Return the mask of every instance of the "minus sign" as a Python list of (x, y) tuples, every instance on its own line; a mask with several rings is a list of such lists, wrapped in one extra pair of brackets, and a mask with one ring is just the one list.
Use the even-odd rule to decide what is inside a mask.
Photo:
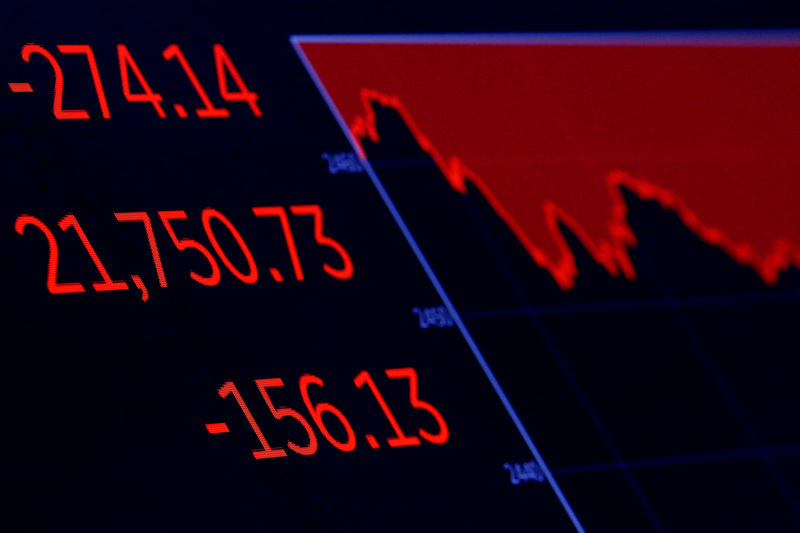
[(9, 87), (12, 92), (25, 92), (30, 93), (34, 91), (29, 83), (8, 83)]
[(210, 423), (205, 425), (207, 430), (209, 434), (213, 434), (226, 433), (230, 431), (226, 423)]

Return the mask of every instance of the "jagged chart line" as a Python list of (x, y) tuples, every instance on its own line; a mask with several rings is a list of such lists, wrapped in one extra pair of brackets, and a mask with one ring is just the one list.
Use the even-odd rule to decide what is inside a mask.
[(622, 185), (644, 201), (655, 200), (667, 211), (675, 213), (687, 228), (705, 242), (720, 249), (741, 265), (753, 269), (766, 285), (775, 286), (782, 272), (793, 266), (800, 268), (800, 247), (785, 238), (775, 239), (772, 249), (762, 258), (749, 243), (736, 241), (720, 228), (707, 224), (673, 192), (641, 178), (636, 178), (621, 170), (611, 170), (606, 177), (606, 185), (613, 204), (607, 227), (610, 240), (593, 240), (576, 219), (552, 201), (544, 201), (542, 207), (548, 231), (558, 246), (560, 256), (554, 260), (533, 242), (522, 227), (496, 197), (486, 182), (457, 156), (445, 157), (421, 130), (398, 96), (385, 94), (376, 90), (364, 88), (360, 93), (365, 115), (356, 117), (349, 128), (357, 143), (358, 156), (364, 161), (368, 159), (361, 143), (365, 138), (376, 144), (380, 142), (372, 103), (394, 109), (406, 125), (421, 149), (429, 155), (455, 191), (463, 195), (468, 193), (467, 182), (476, 187), (520, 242), (537, 265), (549, 272), (562, 290), (573, 289), (578, 274), (573, 253), (559, 228), (561, 223), (572, 231), (596, 262), (601, 265), (614, 277), (623, 275), (630, 280), (636, 280), (637, 274), (628, 252), (638, 242), (626, 219), (628, 207), (620, 191)]
[[(709, 438), (744, 429), (754, 445), (744, 455), (763, 462), (797, 516), (797, 503), (772, 455), (773, 430), (768, 423), (777, 403), (759, 403), (772, 386), (796, 392), (756, 370), (779, 360), (785, 376), (793, 375), (790, 341), (778, 329), (767, 354), (753, 348), (764, 342), (748, 335), (776, 333), (764, 325), (785, 328), (793, 308), (781, 308), (778, 320), (763, 303), (796, 303), (800, 256), (796, 209), (797, 150), (796, 107), (790, 102), (800, 79), (765, 79), (725, 50), (737, 74), (746, 73), (759, 90), (738, 92), (700, 83), (690, 76), (663, 85), (660, 72), (686, 69), (684, 63), (665, 61), (654, 78), (661, 89), (652, 99), (669, 118), (635, 107), (627, 114), (617, 112), (643, 91), (610, 71), (611, 87), (634, 88), (591, 99), (602, 60), (595, 71), (568, 61), (551, 84), (500, 83), (519, 92), (493, 92), (492, 79), (528, 63), (551, 75), (547, 60), (507, 65), (490, 53), (483, 63), (465, 54), (419, 52), (405, 56), (405, 50), (319, 46), (308, 51), (327, 87), (319, 88), (373, 181), (384, 181), (436, 266), (456, 280), (451, 290), (473, 309), (458, 318), (536, 317), (540, 314), (567, 315), (548, 322), (542, 335), (557, 338), (547, 346), (569, 380), (567, 362), (580, 364), (592, 357), (581, 378), (592, 396), (610, 401), (636, 393), (635, 408), (601, 412), (626, 451), (666, 435), (663, 457), (552, 469), (561, 481), (561, 474), (697, 464), (696, 479), (704, 475), (699, 465), (732, 457), (672, 453), (693, 450), (691, 437), (694, 423)], [(407, 44), (527, 44), (552, 37), (335, 36), (311, 38), (309, 43)], [(659, 419), (662, 397), (658, 381), (644, 394), (640, 386), (662, 367), (687, 390), (686, 403), (674, 407), (718, 418), (723, 401), (738, 420), (738, 430), (726, 416), (712, 429), (705, 416)], [(782, 45), (759, 36), (743, 43), (741, 34), (725, 34), (698, 41), (695, 36), (638, 37), (619, 44), (695, 47)], [(656, 309), (646, 316), (577, 317), (584, 312), (632, 311)], [(647, 346), (663, 333), (669, 336), (651, 360), (641, 357), (639, 339)], [(710, 316), (683, 307), (733, 304), (745, 304)], [(562, 81), (591, 88), (550, 99)], [(589, 527), (594, 517), (579, 494), (569, 494)], [(654, 421), (624, 432), (644, 407)], [(796, 65), (759, 61), (784, 78)], [(710, 100), (719, 105), (699, 117), (692, 105)], [(595, 44), (594, 36), (562, 37), (567, 44)], [(694, 501), (709, 501), (707, 517), (715, 520), (712, 495), (698, 494)], [(723, 78), (707, 60), (699, 69), (717, 81)], [(647, 489), (661, 515), (666, 497)], [(493, 332), (476, 338), (486, 350), (496, 338)], [(485, 77), (458, 77), (461, 70), (478, 71)], [(630, 381), (604, 374), (606, 364)], [(697, 99), (671, 99), (683, 89)], [(482, 293), (471, 298), (476, 278), (478, 273)], [(570, 115), (575, 98), (589, 101)], [(800, 44), (795, 34), (785, 45), (797, 50)], [(641, 80), (654, 73), (627, 69)], [(530, 328), (531, 321), (520, 320), (511, 327)], [(581, 335), (601, 331), (589, 344)], [(767, 493), (768, 487), (752, 485), (754, 493)], [(588, 415), (594, 407), (587, 399), (582, 408)], [(593, 348), (612, 357), (594, 358)], [(513, 377), (503, 385), (515, 393)], [(656, 529), (661, 521), (648, 511)], [(604, 368), (595, 375), (591, 363)], [(737, 381), (741, 369), (746, 386)], [(702, 512), (687, 521), (696, 524)], [(583, 454), (571, 462), (585, 463)], [(677, 519), (667, 511), (664, 520)], [(566, 440), (546, 443), (557, 447)]]

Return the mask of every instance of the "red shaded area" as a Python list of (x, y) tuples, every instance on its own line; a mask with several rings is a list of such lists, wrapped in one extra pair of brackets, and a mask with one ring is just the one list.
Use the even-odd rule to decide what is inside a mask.
[(766, 283), (775, 284), (780, 272), (792, 264), (800, 266), (800, 185), (800, 98), (799, 47), (618, 45), (305, 43), (300, 45), (357, 139), (379, 140), (369, 100), (398, 109), (422, 148), (430, 153), (455, 190), (466, 193), (466, 179), (479, 188), (541, 267), (548, 268), (563, 289), (571, 287), (576, 275), (573, 256), (558, 228), (558, 221), (572, 229), (595, 259), (614, 275), (636, 276), (626, 250), (636, 242), (625, 220), (626, 208), (618, 189), (620, 182), (643, 199), (653, 199), (679, 215), (702, 239), (725, 250), (734, 259), (755, 269)]

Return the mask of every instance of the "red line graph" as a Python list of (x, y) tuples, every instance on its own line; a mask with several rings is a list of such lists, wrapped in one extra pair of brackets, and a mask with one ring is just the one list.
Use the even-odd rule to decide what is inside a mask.
[[(628, 253), (629, 248), (636, 245), (636, 238), (626, 220), (627, 206), (618, 187), (623, 186), (636, 194), (642, 201), (655, 200), (666, 210), (675, 212), (687, 227), (709, 244), (719, 247), (739, 263), (754, 269), (767, 285), (777, 284), (780, 273), (792, 265), (800, 268), (800, 248), (786, 239), (777, 239), (771, 252), (764, 257), (759, 256), (748, 242), (736, 242), (721, 229), (704, 223), (675, 193), (645, 180), (633, 177), (619, 169), (608, 173), (606, 183), (613, 205), (608, 224), (611, 239), (594, 242), (577, 220), (554, 202), (545, 202), (542, 206), (547, 226), (560, 251), (560, 256), (554, 260), (534, 244), (522, 227), (491, 191), (490, 187), (457, 156), (446, 159), (421, 131), (398, 97), (381, 94), (376, 90), (362, 89), (361, 94), (364, 106), (364, 115), (357, 117), (351, 126), (351, 132), (358, 142), (368, 137), (374, 144), (380, 142), (371, 101), (395, 109), (400, 115), (421, 148), (429, 154), (454, 190), (467, 195), (466, 181), (474, 185), (513, 232), (539, 267), (547, 269), (562, 289), (572, 289), (577, 273), (574, 256), (559, 228), (559, 223), (568, 227), (578, 238), (597, 263), (602, 264), (612, 276), (624, 275), (631, 280), (636, 279), (636, 272)], [(362, 146), (360, 157), (366, 159)]]
[(577, 274), (574, 256), (558, 226), (569, 228), (595, 260), (612, 275), (635, 279), (637, 274), (628, 252), (637, 241), (626, 219), (627, 209), (620, 187), (675, 214), (704, 241), (721, 249), (742, 265), (753, 269), (768, 286), (776, 284), (781, 273), (792, 265), (800, 268), (800, 185), (800, 98), (800, 71), (796, 70), (797, 46), (723, 44), (625, 45), (492, 43), (362, 42), (301, 42), (301, 47), (357, 141), (380, 142), (373, 104), (396, 110), (422, 149), (429, 154), (454, 190), (466, 195), (468, 183), (478, 189), (540, 267), (548, 270), (563, 290), (573, 288)]

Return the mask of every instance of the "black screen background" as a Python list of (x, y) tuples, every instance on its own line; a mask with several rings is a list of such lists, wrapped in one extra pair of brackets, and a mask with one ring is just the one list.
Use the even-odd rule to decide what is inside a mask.
[[(26, 95), (2, 91), (2, 256), (4, 320), (3, 455), (10, 530), (247, 529), (342, 531), (420, 529), (568, 530), (567, 519), (547, 484), (509, 486), (502, 462), (529, 460), (528, 451), (456, 329), (419, 330), (410, 308), (441, 303), (365, 174), (330, 176), (320, 154), (350, 148), (289, 44), (288, 35), (314, 33), (621, 30), (797, 26), (797, 15), (777, 5), (671, 3), (667, 5), (569, 3), (471, 9), (464, 6), (400, 2), (358, 5), (111, 4), (103, 6), (4, 6), (1, 81), (30, 81), (37, 89), (53, 83), (48, 65), (39, 57), (26, 64), (18, 55), (22, 44), (33, 41), (54, 52), (56, 44), (89, 43), (95, 52), (113, 119), (101, 120), (84, 57), (58, 56), (66, 77), (65, 102), (92, 114), (90, 121), (55, 121), (48, 90)], [(346, 455), (327, 444), (319, 433), (320, 451), (314, 456), (255, 461), (249, 451), (258, 445), (231, 399), (219, 399), (215, 388), (234, 379), (272, 443), (304, 438), (296, 426), (271, 421), (251, 381), (263, 377), (282, 377), (287, 387), (275, 390), (275, 403), (303, 410), (296, 383), (303, 372), (321, 376), (327, 385), (312, 396), (339, 406), (360, 434), (391, 435), (370, 397), (349, 383), (362, 368), (379, 377), (383, 368), (414, 366), (420, 374), (420, 396), (440, 408), (450, 425), (452, 440), (444, 446), (370, 450), (362, 438), (356, 451)], [(176, 251), (153, 219), (170, 287), (159, 290), (141, 225), (116, 223), (113, 212), (184, 209), (190, 220), (174, 223), (180, 235), (203, 240), (199, 212), (208, 205), (222, 211), (238, 227), (261, 267), (259, 285), (245, 286), (223, 268), (219, 287), (202, 287), (188, 278), (188, 270), (204, 268), (198, 254)], [(22, 237), (13, 232), (14, 219), (23, 212), (41, 218), (55, 232), (60, 252), (59, 279), (92, 283), (97, 274), (78, 240), (54, 227), (68, 211), (76, 215), (115, 280), (139, 273), (151, 289), (151, 301), (140, 302), (136, 291), (51, 296), (44, 287), (47, 251), (43, 237), (30, 227)], [(231, 119), (177, 119), (167, 103), (179, 101), (192, 110), (197, 98), (177, 65), (162, 61), (161, 49), (178, 42), (215, 102), (212, 43), (222, 42), (251, 90), (258, 92), (264, 117), (255, 119), (246, 104), (230, 104)], [(285, 275), (292, 272), (277, 223), (252, 217), (251, 206), (319, 203), (325, 211), (325, 232), (340, 241), (354, 258), (355, 278), (340, 282), (323, 274), (320, 263), (337, 261), (313, 243), (310, 220), (292, 222), (307, 280), (272, 283), (265, 268), (276, 265)], [(115, 45), (125, 43), (153, 88), (164, 95), (168, 119), (159, 119), (149, 104), (125, 102), (120, 90)], [(383, 381), (382, 391), (391, 405), (403, 405), (407, 390)], [(429, 418), (398, 406), (397, 413), (409, 426), (430, 424)], [(225, 420), (233, 429), (229, 435), (208, 436), (202, 424)], [(218, 231), (223, 247), (244, 268), (234, 244)]]

